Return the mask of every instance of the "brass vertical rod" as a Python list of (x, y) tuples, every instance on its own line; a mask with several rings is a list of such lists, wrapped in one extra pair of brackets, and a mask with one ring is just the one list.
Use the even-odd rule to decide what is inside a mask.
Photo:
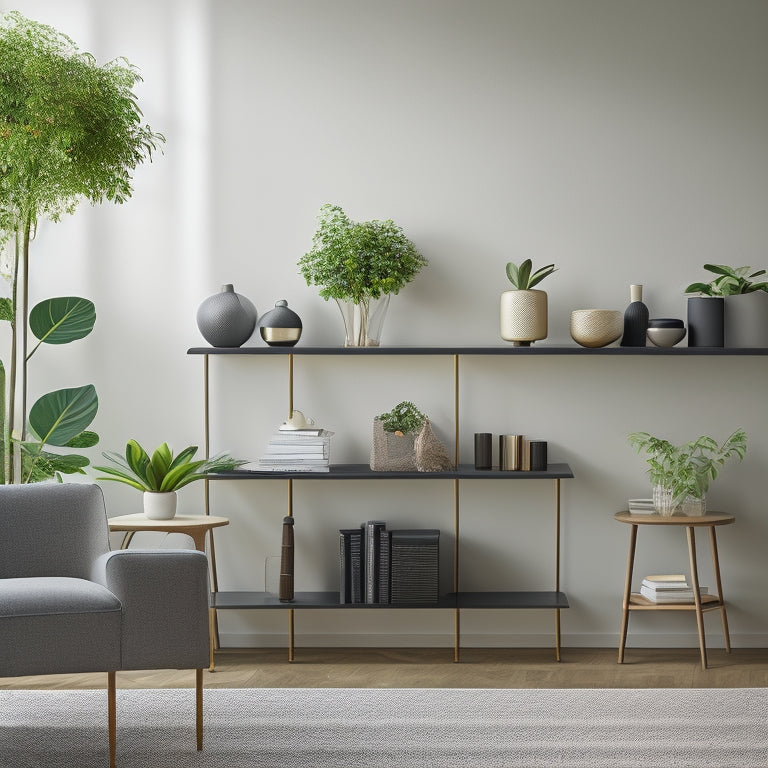
[[(459, 581), (459, 511), (460, 507), (459, 498), (460, 494), (459, 479), (454, 477), (453, 487), (454, 501), (454, 552), (453, 575), (453, 588), (456, 599), (454, 622), (454, 662), (460, 662), (460, 609), (458, 605)], [(455, 465), (457, 472), (459, 468), (459, 356), (454, 353), (454, 389)]]
[[(204, 354), (204, 373), (204, 443), (205, 459), (210, 458), (210, 375), (209, 354)], [(218, 592), (218, 584), (214, 540), (212, 529), (209, 533), (209, 550), (212, 592)], [(214, 669), (213, 651), (220, 648), (220, 638), (218, 624), (218, 615), (215, 609), (212, 609), (211, 644), (211, 656), (210, 671)], [(210, 482), (208, 478), (204, 478), (204, 515), (210, 515)]]
[[(294, 407), (294, 357), (293, 353), (289, 353), (288, 358), (288, 419), (292, 418)], [(288, 609), (288, 632), (289, 638), (288, 661), (293, 663), (294, 659), (294, 609)], [(287, 514), (289, 517), (293, 517), (293, 481), (290, 477), (287, 482), (287, 503), (288, 507)]]
[[(555, 569), (555, 588), (559, 598), (560, 586), (560, 543), (561, 537), (560, 533), (561, 525), (561, 497), (560, 478), (555, 478), (555, 502), (556, 518)], [(559, 608), (555, 608), (555, 615), (556, 661), (561, 662), (561, 613)]]

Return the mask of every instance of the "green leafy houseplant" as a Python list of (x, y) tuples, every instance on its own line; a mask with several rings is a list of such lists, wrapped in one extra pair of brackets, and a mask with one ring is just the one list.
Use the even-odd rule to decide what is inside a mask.
[(298, 265), (307, 285), (318, 285), (320, 296), (326, 300), (335, 298), (344, 314), (344, 303), (358, 307), (359, 317), (353, 330), (347, 320), (347, 346), (378, 346), (378, 335), (372, 329), (373, 300), (399, 293), (400, 289), (410, 282), (428, 262), (392, 220), (356, 222), (351, 220), (338, 205), (325, 204), (321, 207), (318, 228), (313, 238), (312, 249), (299, 260)]
[(428, 418), (410, 401), (403, 401), (397, 405), (389, 412), (380, 415), (376, 418), (381, 421), (384, 431), (394, 433), (414, 433), (419, 431)]
[(508, 262), (506, 266), (506, 273), (509, 280), (516, 290), (529, 290), (533, 288), (549, 275), (556, 271), (554, 264), (551, 264), (532, 272), (532, 261), (526, 258), (519, 266), (512, 262)]
[(247, 462), (234, 459), (227, 454), (222, 453), (208, 459), (192, 461), (198, 449), (197, 446), (189, 446), (175, 456), (167, 444), (163, 442), (150, 456), (136, 440), (130, 439), (127, 444), (124, 456), (114, 451), (101, 454), (114, 466), (95, 466), (94, 469), (107, 475), (96, 479), (120, 482), (144, 492), (173, 492), (212, 473), (232, 470)]
[(726, 296), (743, 294), (761, 290), (768, 291), (768, 281), (752, 282), (754, 278), (767, 274), (765, 269), (750, 272), (753, 267), (745, 266), (736, 268), (725, 265), (705, 264), (704, 269), (717, 275), (709, 283), (697, 282), (691, 284), (685, 289), (685, 293), (698, 293), (708, 296)]
[(672, 508), (679, 506), (688, 496), (698, 499), (703, 499), (709, 488), (710, 484), (717, 476), (719, 469), (731, 455), (743, 460), (747, 449), (747, 436), (743, 429), (737, 429), (721, 444), (711, 437), (702, 436), (693, 441), (676, 446), (664, 439), (655, 437), (646, 432), (636, 432), (629, 434), (628, 440), (639, 452), (646, 452), (651, 484), (670, 491)]
[[(132, 196), (131, 172), (165, 140), (144, 123), (132, 89), (141, 77), (124, 58), (99, 66), (92, 55), (80, 52), (71, 38), (13, 11), (0, 19), (0, 250), (10, 243), (13, 254), (3, 271), (10, 286), (10, 297), (0, 299), (0, 319), (9, 323), (11, 340), (8, 373), (0, 360), (0, 451), (0, 482), (31, 482), (79, 471), (89, 463), (86, 457), (46, 452), (45, 445), (84, 449), (95, 444), (99, 436), (86, 430), (97, 413), (98, 399), (93, 385), (57, 390), (41, 397), (27, 413), (27, 363), (41, 344), (66, 344), (89, 334), (96, 318), (93, 302), (75, 296), (48, 299), (28, 311), (29, 248), (41, 217), (57, 222), (63, 215), (73, 213), (82, 198), (94, 204), (109, 200), (120, 204)], [(38, 338), (38, 344), (28, 352), (28, 329)]]

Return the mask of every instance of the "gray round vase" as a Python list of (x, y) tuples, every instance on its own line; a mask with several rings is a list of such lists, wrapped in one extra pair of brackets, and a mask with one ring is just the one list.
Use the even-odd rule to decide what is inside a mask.
[(302, 323), (299, 317), (294, 311), (289, 309), (286, 300), (282, 299), (275, 303), (275, 307), (263, 315), (259, 323), (260, 336), (269, 346), (294, 346), (298, 341), (302, 332)]
[(239, 347), (250, 338), (256, 326), (257, 314), (255, 306), (245, 297), (235, 292), (232, 284), (224, 284), (220, 293), (211, 296), (204, 300), (198, 309), (196, 318), (198, 327), (205, 340), (214, 347)]

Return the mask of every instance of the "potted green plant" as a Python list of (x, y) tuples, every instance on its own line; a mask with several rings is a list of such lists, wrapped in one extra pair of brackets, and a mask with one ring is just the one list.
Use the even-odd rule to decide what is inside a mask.
[(766, 274), (765, 268), (753, 271), (751, 266), (734, 267), (716, 264), (705, 264), (704, 269), (716, 275), (709, 283), (696, 282), (689, 285), (684, 292), (699, 294), (688, 299), (689, 315), (689, 345), (692, 334), (693, 345), (697, 347), (697, 323), (704, 323), (706, 318), (699, 319), (697, 313), (722, 311), (722, 319), (716, 316), (711, 322), (722, 322), (722, 345), (733, 348), (768, 346), (768, 282), (764, 280), (753, 280)]
[(685, 514), (703, 514), (705, 510), (705, 497), (711, 482), (717, 477), (719, 469), (731, 455), (743, 460), (747, 449), (747, 437), (743, 429), (737, 429), (721, 445), (712, 437), (704, 436), (677, 446), (665, 439), (655, 437), (646, 432), (629, 433), (628, 440), (639, 452), (644, 451), (647, 455), (648, 471), (654, 491), (654, 507), (661, 515), (670, 515), (681, 506)]
[(512, 262), (506, 264), (506, 274), (514, 289), (501, 293), (500, 314), (500, 331), (502, 339), (513, 342), (514, 346), (529, 346), (532, 342), (546, 338), (548, 333), (548, 309), (546, 292), (533, 288), (556, 270), (554, 264), (547, 265), (533, 272), (531, 259), (526, 259), (518, 265)]
[(163, 443), (150, 455), (136, 440), (132, 439), (127, 442), (124, 456), (115, 452), (106, 452), (102, 454), (113, 466), (94, 466), (96, 470), (106, 474), (96, 479), (120, 482), (142, 491), (145, 514), (149, 519), (172, 519), (176, 513), (177, 499), (176, 491), (192, 482), (203, 479), (212, 473), (232, 470), (244, 464), (246, 460), (236, 460), (224, 452), (207, 459), (193, 460), (198, 448), (190, 445), (175, 456), (167, 443)]
[(320, 295), (324, 300), (335, 299), (343, 316), (346, 334), (345, 346), (379, 346), (381, 328), (391, 297), (412, 280), (428, 262), (417, 250), (415, 246), (391, 220), (356, 222), (351, 220), (338, 205), (324, 204), (319, 213), (319, 226), (314, 236), (312, 249), (299, 260), (298, 265), (308, 285), (318, 286)]
[(416, 460), (415, 442), (420, 431), (427, 422), (427, 416), (423, 413), (410, 401), (402, 401), (391, 410), (374, 418), (373, 427), (373, 439), (370, 464), (371, 469), (375, 471), (411, 471), (417, 469)]
[[(38, 481), (82, 470), (89, 462), (85, 456), (47, 452), (46, 446), (85, 448), (96, 444), (98, 436), (87, 429), (96, 414), (99, 400), (92, 384), (47, 393), (27, 411), (27, 364), (40, 343), (61, 345), (87, 336), (97, 319), (93, 303), (77, 296), (44, 300), (29, 311), (28, 292), (30, 243), (41, 219), (57, 221), (65, 214), (72, 213), (83, 198), (96, 205), (107, 199), (120, 204), (132, 196), (132, 173), (165, 139), (145, 125), (132, 88), (142, 78), (124, 58), (99, 66), (92, 55), (80, 52), (72, 40), (51, 27), (28, 19), (14, 10), (0, 20), (0, 249), (11, 243), (13, 253), (7, 276), (11, 296), (0, 300), (0, 319), (10, 324), (9, 372), (0, 360), (0, 483)], [(28, 352), (28, 329), (38, 338), (38, 346)]]

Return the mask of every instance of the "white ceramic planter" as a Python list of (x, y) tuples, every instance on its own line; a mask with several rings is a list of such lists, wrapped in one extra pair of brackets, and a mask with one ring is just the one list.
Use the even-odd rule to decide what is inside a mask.
[(528, 290), (511, 290), (501, 293), (500, 310), (500, 334), (504, 340), (513, 342), (516, 346), (526, 346), (537, 340), (546, 339), (548, 332), (548, 308), (546, 292), (535, 289)]
[(143, 496), (144, 514), (148, 519), (161, 520), (167, 520), (175, 517), (177, 505), (177, 495), (175, 491), (170, 492), (144, 492)]

